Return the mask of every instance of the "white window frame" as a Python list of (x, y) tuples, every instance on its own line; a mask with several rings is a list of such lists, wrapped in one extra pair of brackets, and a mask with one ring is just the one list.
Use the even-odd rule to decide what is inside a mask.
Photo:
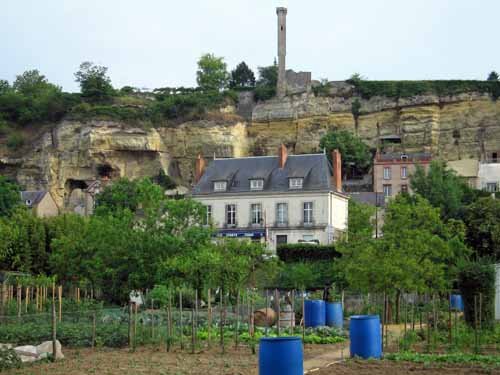
[(292, 189), (302, 189), (303, 187), (303, 178), (290, 178), (289, 181), (289, 188)]
[[(280, 202), (276, 203), (276, 223), (279, 225), (287, 225), (288, 223), (288, 203), (284, 202)], [(280, 210), (280, 207), (282, 207), (285, 209)]]
[(206, 223), (207, 225), (211, 223), (212, 217), (212, 205), (206, 205)]
[(313, 224), (314, 220), (314, 206), (312, 201), (307, 201), (309, 202), (303, 202), (303, 222), (305, 225), (309, 225)]
[(487, 182), (485, 186), (485, 190), (488, 192), (493, 193), (498, 191), (498, 183), (496, 182)]
[(263, 217), (262, 204), (260, 203), (252, 203), (250, 206), (251, 220), (251, 224), (254, 225), (262, 225), (263, 221)]
[(391, 167), (384, 167), (383, 170), (383, 179), (386, 180), (390, 180), (392, 176), (392, 174)]
[(407, 166), (401, 166), (401, 177), (402, 179), (406, 179), (408, 176), (408, 171)]
[(253, 190), (263, 190), (264, 184), (264, 180), (262, 179), (251, 179), (250, 182), (250, 189)]
[(216, 192), (220, 192), (227, 191), (227, 181), (214, 181), (214, 191)]
[(226, 225), (231, 226), (236, 226), (237, 224), (237, 209), (236, 204), (226, 204), (225, 209), (225, 221)]
[(392, 184), (385, 184), (384, 183), (383, 188), (384, 197), (391, 197), (392, 195)]

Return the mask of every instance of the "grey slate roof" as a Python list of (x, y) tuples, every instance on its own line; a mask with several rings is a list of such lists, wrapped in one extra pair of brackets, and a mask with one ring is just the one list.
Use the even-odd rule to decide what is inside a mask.
[(44, 197), (46, 193), (47, 195), (47, 191), (22, 191), (21, 193), (21, 197), (22, 201), (26, 203), (27, 201), (31, 202), (30, 206), (32, 206), (38, 204)]
[(366, 204), (374, 206), (384, 207), (385, 205), (385, 200), (384, 195), (383, 193), (367, 192), (348, 192), (346, 194), (357, 202), (359, 203)]
[(227, 181), (227, 189), (224, 193), (235, 193), (250, 192), (250, 179), (264, 179), (264, 187), (262, 192), (279, 192), (298, 191), (294, 189), (289, 189), (289, 178), (298, 177), (303, 177), (303, 188), (299, 191), (331, 190), (331, 167), (326, 156), (322, 154), (309, 154), (307, 155), (288, 155), (284, 168), (280, 170), (277, 156), (250, 157), (246, 158), (214, 159), (207, 167), (198, 184), (194, 186), (192, 194), (197, 195), (214, 193), (213, 185), (214, 181)]

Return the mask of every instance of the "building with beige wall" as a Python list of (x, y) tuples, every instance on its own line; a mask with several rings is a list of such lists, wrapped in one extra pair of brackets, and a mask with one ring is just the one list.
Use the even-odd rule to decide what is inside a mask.
[(31, 209), (34, 214), (38, 217), (48, 217), (57, 216), (59, 213), (59, 209), (50, 193), (46, 191), (21, 191), (21, 197), (22, 201), (27, 207)]
[(401, 192), (411, 192), (410, 181), (411, 175), (415, 173), (417, 166), (421, 166), (427, 171), (431, 161), (431, 153), (403, 153), (399, 152), (385, 153), (378, 153), (375, 155), (373, 171), (374, 187), (375, 192), (382, 192), (386, 198), (395, 196)]
[(207, 218), (217, 229), (219, 237), (245, 238), (266, 243), (269, 250), (275, 251), (277, 246), (282, 243), (315, 242), (321, 244), (329, 244), (339, 238), (347, 229), (348, 207), (348, 197), (341, 192), (340, 157), (338, 151), (333, 157), (335, 167), (331, 166), (325, 154), (289, 155), (285, 147), (281, 145), (278, 156), (270, 156), (224, 159), (215, 159), (205, 168), (205, 161), (200, 157), (197, 162), (196, 173), (197, 183), (193, 189), (192, 197), (207, 206)]

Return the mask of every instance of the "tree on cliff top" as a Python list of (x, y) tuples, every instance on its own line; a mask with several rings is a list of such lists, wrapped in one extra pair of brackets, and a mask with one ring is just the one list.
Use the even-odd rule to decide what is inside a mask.
[(83, 62), (80, 66), (78, 71), (75, 74), (76, 82), (80, 83), (82, 97), (83, 97), (92, 102), (105, 102), (110, 101), (115, 92), (111, 84), (111, 80), (107, 75), (107, 67), (96, 65), (91, 62)]
[(255, 76), (253, 72), (247, 65), (244, 61), (237, 65), (237, 67), (231, 71), (230, 88), (235, 89), (250, 89), (255, 87)]
[(218, 57), (213, 54), (208, 53), (201, 56), (198, 61), (197, 80), (198, 85), (202, 90), (207, 92), (214, 91), (218, 92), (223, 90), (227, 87), (229, 79), (229, 75), (227, 71), (227, 67), (223, 57)]
[(337, 149), (340, 151), (342, 160), (342, 172), (343, 176), (349, 176), (351, 172), (361, 173), (365, 173), (371, 164), (372, 156), (369, 148), (360, 138), (345, 130), (334, 130), (336, 131), (331, 131), (321, 138), (320, 143), (321, 148), (326, 150), (329, 158), (331, 157), (331, 151)]
[(488, 76), (487, 81), (499, 81), (499, 75), (496, 71), (492, 71)]

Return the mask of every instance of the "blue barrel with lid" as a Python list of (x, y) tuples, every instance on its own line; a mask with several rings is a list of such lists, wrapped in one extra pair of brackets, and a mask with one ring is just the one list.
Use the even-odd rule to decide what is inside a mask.
[(333, 302), (331, 303), (326, 303), (326, 325), (331, 327), (342, 328), (343, 326), (343, 314), (342, 303), (338, 302)]
[(326, 321), (325, 302), (322, 300), (305, 300), (304, 303), (304, 321), (305, 327), (317, 327), (326, 325)]
[(378, 315), (358, 315), (350, 317), (350, 351), (351, 357), (357, 356), (364, 359), (373, 358), (379, 359), (382, 355), (382, 349), (381, 332), (380, 319)]
[(259, 352), (259, 375), (303, 375), (303, 347), (301, 337), (289, 336), (291, 337), (268, 337), (260, 339)]

